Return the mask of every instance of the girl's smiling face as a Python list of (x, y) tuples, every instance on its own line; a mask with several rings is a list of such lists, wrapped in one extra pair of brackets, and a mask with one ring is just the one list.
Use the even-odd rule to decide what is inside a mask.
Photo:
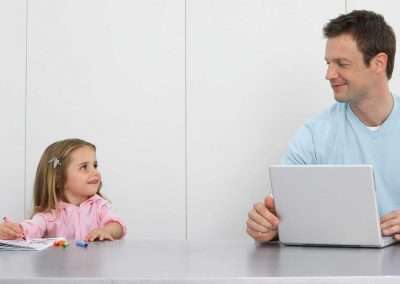
[(73, 151), (70, 155), (70, 162), (66, 169), (66, 181), (64, 185), (64, 194), (67, 201), (73, 204), (78, 205), (97, 193), (101, 183), (101, 175), (97, 168), (97, 164), (96, 153), (94, 149), (88, 146), (83, 146)]

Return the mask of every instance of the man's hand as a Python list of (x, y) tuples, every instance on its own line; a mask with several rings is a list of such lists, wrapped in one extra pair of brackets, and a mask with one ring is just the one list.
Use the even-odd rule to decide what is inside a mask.
[(391, 212), (384, 215), (381, 219), (381, 227), (382, 233), (384, 236), (388, 236), (393, 235), (394, 239), (400, 240), (400, 210), (396, 210)]
[(248, 219), (246, 223), (247, 227), (247, 233), (253, 238), (257, 241), (264, 242), (270, 241), (276, 239), (278, 234), (278, 228), (279, 220), (276, 215), (275, 207), (274, 202), (272, 196), (267, 196), (263, 202), (256, 203), (251, 210), (248, 215)]

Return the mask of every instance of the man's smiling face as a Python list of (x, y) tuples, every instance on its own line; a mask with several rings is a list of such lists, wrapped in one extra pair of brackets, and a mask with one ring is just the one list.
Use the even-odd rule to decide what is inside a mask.
[(325, 59), (327, 64), (327, 71), (325, 77), (329, 81), (334, 92), (335, 99), (340, 102), (358, 102), (367, 95), (374, 84), (375, 78), (374, 73), (369, 66), (366, 66), (363, 56), (358, 47), (356, 42), (350, 34), (344, 34), (331, 38), (327, 38)]

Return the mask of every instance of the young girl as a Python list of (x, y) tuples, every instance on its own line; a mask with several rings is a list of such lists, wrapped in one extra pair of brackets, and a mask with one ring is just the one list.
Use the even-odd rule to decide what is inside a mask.
[(93, 144), (79, 139), (68, 139), (52, 143), (44, 152), (38, 166), (35, 180), (33, 201), (34, 205), (33, 216), (31, 220), (26, 220), (18, 224), (4, 218), (4, 222), (0, 224), (0, 239), (34, 238), (51, 237), (63, 237), (69, 240), (87, 240), (87, 241), (120, 239), (125, 235), (126, 227), (122, 220), (112, 212), (109, 201), (103, 198), (100, 191), (102, 185), (100, 172), (97, 167), (96, 148)]

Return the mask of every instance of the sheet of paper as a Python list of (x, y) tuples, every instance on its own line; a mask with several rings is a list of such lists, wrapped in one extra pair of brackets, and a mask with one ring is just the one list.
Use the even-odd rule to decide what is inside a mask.
[(53, 245), (54, 241), (60, 239), (58, 238), (41, 238), (39, 239), (19, 240), (0, 240), (0, 250), (34, 250), (39, 251), (47, 248)]

